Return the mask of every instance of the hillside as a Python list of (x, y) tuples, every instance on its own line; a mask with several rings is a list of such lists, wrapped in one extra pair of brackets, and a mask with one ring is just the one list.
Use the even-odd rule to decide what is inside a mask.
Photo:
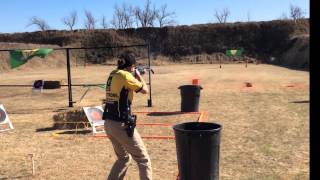
[[(308, 69), (309, 65), (309, 19), (303, 19), (297, 22), (289, 20), (282, 20), (255, 22), (216, 24), (203, 24), (187, 26), (181, 26), (157, 28), (144, 28), (115, 30), (113, 29), (100, 29), (92, 31), (81, 30), (67, 31), (52, 30), (43, 32), (33, 32), (6, 34), (0, 34), (0, 42), (14, 43), (23, 43), (46, 44), (61, 46), (76, 47), (90, 47), (113, 46), (150, 43), (150, 50), (153, 56), (165, 56), (174, 61), (182, 61), (196, 55), (205, 55), (211, 57), (217, 57), (217, 54), (224, 58), (223, 54), (228, 49), (240, 48), (244, 50), (244, 56), (258, 59), (264, 63), (268, 63), (281, 65), (296, 68)], [(114, 52), (105, 53), (98, 50), (85, 52), (87, 60), (93, 63), (101, 63), (105, 62), (107, 56), (113, 56)]]

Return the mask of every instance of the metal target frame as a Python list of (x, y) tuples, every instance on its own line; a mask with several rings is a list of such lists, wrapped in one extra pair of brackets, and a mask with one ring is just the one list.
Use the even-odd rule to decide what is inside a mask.
[[(83, 107), (84, 112), (90, 124), (92, 129), (92, 133), (93, 135), (101, 133), (105, 133), (104, 128), (104, 120), (102, 120), (103, 113), (103, 109), (101, 105), (100, 106), (88, 107)], [(95, 117), (95, 115), (91, 113), (94, 113), (92, 112), (100, 113), (98, 114), (102, 116), (100, 117)]]
[[(70, 61), (70, 50), (94, 49), (116, 49), (121, 48), (138, 47), (142, 47), (147, 48), (147, 52), (148, 64), (146, 68), (151, 69), (150, 52), (150, 44), (133, 44), (135, 45), (120, 46), (116, 46), (96, 47), (88, 47), (60, 48), (51, 48), (54, 50), (62, 50), (66, 51), (67, 72), (67, 76), (68, 84), (66, 85), (60, 85), (63, 86), (67, 86), (68, 88), (68, 106), (73, 108), (73, 104), (76, 103), (73, 99), (72, 94), (72, 86), (90, 86), (105, 85), (103, 84), (72, 84), (71, 68)], [(152, 89), (151, 78), (151, 74), (150, 69), (148, 72), (148, 82), (146, 83), (149, 87), (149, 98), (147, 101), (147, 107), (152, 107)], [(0, 87), (29, 87), (33, 85), (1, 85), (0, 83)], [(10, 51), (15, 49), (0, 49), (0, 53), (2, 51)], [(23, 50), (30, 50), (28, 49), (20, 49)]]
[(3, 105), (4, 104), (0, 104), (0, 127), (7, 125), (10, 128), (0, 128), (0, 132), (6, 131), (14, 129), (14, 127)]

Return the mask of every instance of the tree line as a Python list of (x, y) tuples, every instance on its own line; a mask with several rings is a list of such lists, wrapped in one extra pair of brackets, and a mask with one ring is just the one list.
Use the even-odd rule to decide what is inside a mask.
[[(124, 3), (120, 6), (116, 4), (114, 7), (114, 12), (112, 18), (108, 24), (105, 14), (100, 20), (100, 28), (105, 29), (109, 28), (121, 29), (145, 27), (159, 27), (172, 26), (177, 24), (176, 17), (176, 13), (173, 11), (169, 11), (167, 4), (164, 4), (158, 8), (157, 8), (152, 4), (151, 0), (146, 0), (144, 7), (133, 7), (132, 5)], [(305, 13), (300, 7), (290, 4), (289, 13), (288, 17), (284, 12), (278, 19), (293, 19), (295, 22), (303, 18)], [(84, 28), (88, 30), (92, 30), (97, 29), (97, 25), (99, 21), (89, 10), (85, 10), (84, 13), (85, 17), (84, 22)], [(68, 30), (73, 31), (75, 26), (79, 20), (77, 11), (72, 11), (69, 15), (62, 18), (61, 21), (66, 27)], [(27, 27), (32, 25), (36, 26), (39, 30), (44, 31), (51, 29), (47, 21), (37, 16), (30, 17)], [(224, 8), (220, 11), (216, 9), (213, 15), (217, 23), (227, 23), (231, 13), (228, 8)], [(248, 11), (247, 16), (247, 20), (250, 21), (250, 14)]]
[[(158, 8), (155, 7), (150, 0), (146, 0), (144, 7), (134, 7), (131, 5), (124, 3), (120, 6), (116, 4), (114, 7), (114, 12), (112, 18), (108, 24), (106, 15), (103, 15), (100, 21), (100, 24), (103, 29), (107, 29), (109, 26), (116, 29), (124, 29), (138, 27), (161, 27), (174, 25), (177, 23), (175, 19), (176, 15), (175, 11), (169, 11), (167, 4), (165, 4)], [(85, 29), (89, 30), (93, 30), (97, 28), (98, 20), (89, 10), (85, 10), (84, 13), (85, 17), (84, 21), (84, 25)], [(79, 20), (77, 11), (73, 11), (67, 16), (62, 18), (61, 21), (68, 29), (72, 31)], [(36, 26), (39, 30), (43, 31), (51, 29), (48, 22), (41, 18), (34, 15), (29, 21), (27, 27), (32, 25)]]

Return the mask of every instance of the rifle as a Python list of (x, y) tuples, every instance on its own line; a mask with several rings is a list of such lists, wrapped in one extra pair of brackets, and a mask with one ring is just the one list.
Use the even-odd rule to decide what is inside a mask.
[(153, 75), (154, 73), (153, 69), (150, 69), (152, 68), (148, 66), (144, 66), (140, 64), (137, 66), (136, 67), (136, 68), (139, 72), (141, 75), (145, 74), (146, 71), (151, 71)]

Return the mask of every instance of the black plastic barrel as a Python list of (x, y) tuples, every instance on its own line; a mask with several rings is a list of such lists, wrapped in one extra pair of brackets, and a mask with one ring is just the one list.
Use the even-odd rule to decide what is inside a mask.
[(219, 180), (219, 162), (220, 140), (220, 134), (222, 127), (221, 125), (215, 123), (203, 122), (189, 122), (185, 123), (179, 124), (173, 126), (175, 136), (177, 157), (179, 173), (179, 180)]
[(181, 112), (198, 112), (199, 110), (200, 93), (201, 89), (204, 89), (201, 86), (197, 85), (184, 85), (179, 87), (181, 96)]
[(60, 81), (44, 81), (43, 85), (43, 89), (57, 89), (61, 88), (61, 86)]

